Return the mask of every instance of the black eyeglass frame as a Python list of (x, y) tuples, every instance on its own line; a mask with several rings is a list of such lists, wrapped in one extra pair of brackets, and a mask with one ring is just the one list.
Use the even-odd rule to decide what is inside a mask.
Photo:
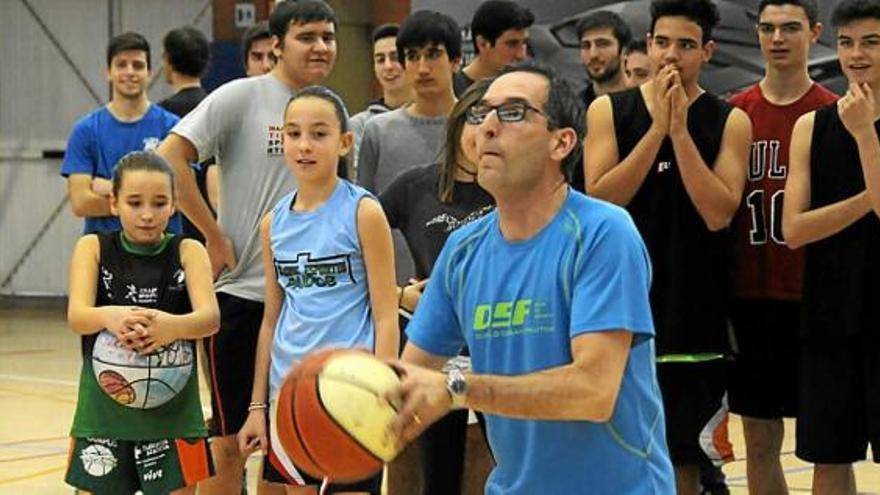
[[(466, 123), (473, 125), (479, 125), (483, 123), (494, 110), (500, 122), (509, 123), (514, 123), (524, 121), (529, 109), (545, 117), (548, 121), (548, 127), (552, 128), (552, 122), (548, 115), (542, 110), (531, 105), (524, 101), (509, 101), (496, 105), (491, 105), (484, 103), (476, 103), (468, 108), (465, 115)], [(475, 110), (480, 110), (480, 113), (475, 113)]]

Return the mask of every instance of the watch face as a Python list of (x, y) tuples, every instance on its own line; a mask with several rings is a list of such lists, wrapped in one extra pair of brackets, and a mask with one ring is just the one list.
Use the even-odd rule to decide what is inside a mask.
[(454, 377), (450, 385), (451, 391), (455, 394), (462, 394), (465, 392), (466, 384), (465, 380), (461, 377)]
[(455, 395), (462, 395), (465, 393), (467, 385), (465, 377), (462, 372), (458, 370), (454, 370), (450, 372), (447, 383), (447, 387), (450, 392)]

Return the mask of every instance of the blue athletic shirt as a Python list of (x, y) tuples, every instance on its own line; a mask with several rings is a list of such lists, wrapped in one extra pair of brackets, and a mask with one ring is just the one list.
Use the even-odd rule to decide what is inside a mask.
[[(68, 141), (60, 174), (66, 178), (73, 174), (83, 174), (110, 180), (117, 163), (128, 152), (155, 149), (173, 127), (180, 119), (175, 115), (151, 103), (143, 118), (133, 122), (122, 122), (115, 118), (106, 107), (102, 107), (81, 118), (75, 123)], [(84, 234), (121, 230), (121, 225), (117, 217), (85, 217)], [(181, 222), (179, 214), (175, 214), (169, 223), (167, 230), (176, 233), (181, 233)]]
[(650, 261), (639, 233), (625, 210), (569, 190), (567, 199), (553, 220), (531, 239), (519, 242), (507, 242), (500, 232), (497, 211), (454, 232), (444, 246), (414, 317), (407, 329), (408, 338), (418, 347), (436, 355), (455, 356), (466, 343), (470, 349), (475, 374), (520, 375), (572, 363), (571, 339), (584, 333), (623, 329), (635, 334), (613, 415), (608, 422), (522, 420), (487, 414), (488, 435), (497, 463), (487, 483), (486, 494), (674, 494), (674, 476), (666, 445), (663, 407), (655, 372), (652, 319), (649, 305)]
[(313, 351), (328, 347), (362, 348), (372, 352), (374, 348), (374, 328), (363, 255), (358, 233), (356, 216), (359, 203), (366, 197), (372, 197), (366, 190), (340, 178), (337, 186), (326, 203), (311, 212), (296, 212), (292, 210), (295, 191), (284, 196), (273, 209), (270, 235), (276, 279), (284, 291), (284, 298), (275, 330), (271, 353), (270, 390), (272, 398), (292, 366)]

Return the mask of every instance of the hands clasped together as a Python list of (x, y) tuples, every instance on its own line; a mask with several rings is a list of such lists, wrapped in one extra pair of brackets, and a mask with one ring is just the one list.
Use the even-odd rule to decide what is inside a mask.
[(679, 70), (672, 63), (662, 67), (656, 76), (652, 102), (653, 109), (652, 113), (653, 121), (652, 125), (663, 135), (672, 135), (678, 132), (687, 130), (688, 107), (689, 103), (687, 94), (682, 83)]
[(127, 348), (143, 355), (150, 354), (175, 340), (174, 336), (165, 322), (165, 312), (136, 306), (115, 306), (108, 314), (105, 323), (105, 328), (116, 336), (119, 341)]

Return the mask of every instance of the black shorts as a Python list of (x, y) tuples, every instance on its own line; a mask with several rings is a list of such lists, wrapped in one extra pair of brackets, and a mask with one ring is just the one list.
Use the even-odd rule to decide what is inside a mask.
[(858, 336), (842, 340), (806, 340), (801, 345), (801, 370), (799, 406), (796, 428), (796, 456), (806, 461), (821, 464), (846, 464), (865, 459), (868, 443), (872, 448), (874, 462), (880, 463), (880, 336)]
[(735, 341), (733, 360), (730, 365), (729, 382), (729, 402), (731, 412), (751, 418), (768, 419), (779, 419), (785, 417), (795, 417), (797, 413), (798, 367), (797, 347), (800, 317), (800, 306), (799, 302), (764, 300), (738, 300), (731, 305), (731, 316)]
[[(266, 420), (269, 445), (267, 454), (263, 459), (263, 479), (268, 482), (294, 486), (313, 486), (320, 487), (323, 481), (308, 474), (296, 465), (290, 457), (274, 440), (278, 434), (273, 418), (277, 413), (277, 403), (273, 400), (270, 405), (270, 409), (266, 415)], [(381, 489), (383, 478), (383, 471), (380, 470), (377, 474), (369, 478), (353, 483), (332, 483), (328, 485), (326, 494), (330, 495), (340, 492), (366, 492), (372, 495), (381, 495)]]
[(220, 329), (216, 334), (204, 339), (205, 354), (210, 376), (212, 415), (209, 431), (212, 437), (234, 435), (239, 431), (247, 418), (253, 383), (256, 347), (263, 314), (264, 303), (245, 299), (221, 292), (217, 294), (221, 318)]
[[(284, 469), (272, 455), (268, 455), (263, 457), (263, 478), (266, 482), (297, 486), (313, 486), (320, 487), (323, 481), (300, 471), (299, 476), (303, 477), (304, 485), (293, 481), (283, 474)], [(332, 483), (328, 485), (326, 494), (331, 495), (341, 492), (365, 492), (371, 495), (381, 495), (381, 488), (383, 477), (381, 470), (378, 474), (370, 478), (355, 483), (345, 484), (338, 484)]]
[(422, 478), (425, 481), (423, 495), (435, 494), (442, 495), (460, 493), (465, 455), (465, 443), (468, 415), (468, 409), (452, 411), (425, 430), (419, 438), (421, 458)]
[(728, 412), (726, 394), (726, 368), (728, 364), (723, 360), (717, 359), (709, 361), (691, 363), (669, 362), (657, 364), (657, 373), (664, 404), (666, 424), (667, 441), (671, 459), (674, 465), (700, 464), (708, 460), (719, 466), (733, 459), (733, 451), (727, 435)]

